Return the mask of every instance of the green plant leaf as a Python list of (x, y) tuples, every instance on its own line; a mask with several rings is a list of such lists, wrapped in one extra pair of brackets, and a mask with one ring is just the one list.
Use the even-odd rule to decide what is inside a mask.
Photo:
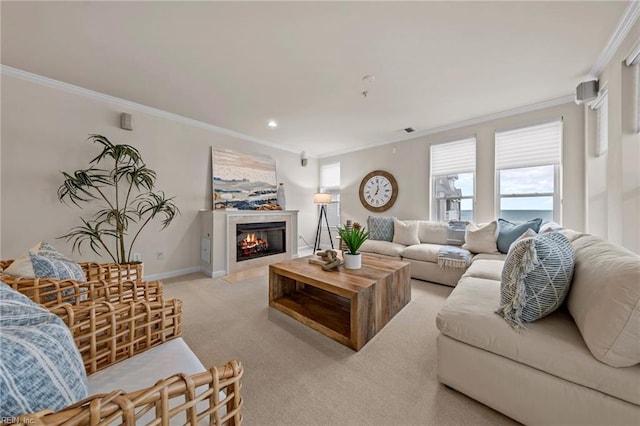
[[(86, 140), (102, 147), (100, 153), (89, 161), (90, 168), (78, 170), (72, 173), (62, 172), (64, 180), (57, 192), (59, 200), (65, 204), (69, 201), (81, 209), (84, 203), (99, 203), (98, 207), (91, 220), (81, 219), (82, 225), (73, 228), (65, 235), (59, 238), (66, 238), (68, 242), (73, 242), (73, 251), (80, 251), (85, 243), (97, 254), (106, 253), (115, 261), (119, 263), (130, 260), (130, 256), (133, 246), (141, 232), (152, 219), (161, 218), (162, 229), (166, 228), (180, 212), (172, 197), (167, 197), (162, 191), (154, 192), (157, 173), (146, 166), (138, 149), (130, 145), (114, 144), (105, 136), (93, 134)], [(126, 252), (125, 240), (130, 236), (129, 230), (132, 225), (138, 225), (130, 231), (135, 232)], [(109, 249), (115, 240), (115, 255)]]
[(362, 245), (369, 237), (369, 233), (364, 226), (359, 228), (355, 227), (350, 228), (342, 227), (338, 229), (338, 233), (341, 239), (347, 247), (350, 254), (358, 254), (359, 250)]

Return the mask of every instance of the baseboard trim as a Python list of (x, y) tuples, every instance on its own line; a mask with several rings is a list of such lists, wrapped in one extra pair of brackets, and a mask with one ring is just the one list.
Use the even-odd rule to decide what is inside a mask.
[(200, 272), (201, 272), (211, 278), (218, 278), (228, 274), (223, 270), (212, 271), (205, 268), (200, 268)]
[(150, 281), (166, 279), (188, 274), (198, 272), (204, 272), (201, 267), (193, 267), (176, 270), (170, 271), (154, 274), (144, 275), (144, 281)]

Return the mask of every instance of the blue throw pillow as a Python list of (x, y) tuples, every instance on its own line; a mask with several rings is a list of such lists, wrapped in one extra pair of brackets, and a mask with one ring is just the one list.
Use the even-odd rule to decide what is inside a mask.
[(522, 328), (524, 322), (532, 322), (551, 313), (561, 306), (569, 290), (573, 275), (575, 258), (574, 250), (566, 235), (554, 232), (550, 232), (530, 237), (526, 237), (517, 241), (509, 252), (502, 271), (501, 296), (500, 306), (496, 312), (502, 316), (514, 329)]
[(0, 360), (0, 417), (5, 418), (13, 417), (46, 409), (59, 410), (87, 397), (87, 380), (83, 362), (69, 329), (61, 319), (28, 299), (24, 298), (4, 283), (0, 283), (0, 310), (3, 314), (0, 324), (0, 346), (2, 353)]
[(374, 240), (388, 241), (391, 242), (394, 236), (394, 221), (395, 217), (391, 217), (369, 216), (367, 219), (367, 228), (369, 232), (369, 239)]
[(37, 305), (26, 296), (13, 289), (5, 283), (0, 282), (0, 327), (5, 326), (28, 325), (38, 324), (52, 321), (52, 314), (48, 311)]
[(36, 277), (43, 278), (55, 278), (59, 280), (70, 279), (83, 282), (87, 280), (86, 279), (84, 272), (79, 264), (71, 260), (65, 258), (45, 256), (31, 252), (29, 252), (34, 271)]
[(535, 218), (523, 223), (515, 224), (499, 217), (498, 222), (498, 229), (497, 248), (502, 253), (507, 254), (511, 245), (523, 234), (529, 229), (531, 229), (537, 233), (539, 230), (542, 223), (542, 218)]

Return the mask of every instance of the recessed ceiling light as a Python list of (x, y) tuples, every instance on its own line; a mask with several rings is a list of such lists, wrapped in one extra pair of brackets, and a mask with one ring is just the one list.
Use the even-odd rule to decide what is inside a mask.
[(278, 127), (278, 123), (274, 120), (270, 120), (267, 122), (267, 126), (271, 128), (275, 128)]

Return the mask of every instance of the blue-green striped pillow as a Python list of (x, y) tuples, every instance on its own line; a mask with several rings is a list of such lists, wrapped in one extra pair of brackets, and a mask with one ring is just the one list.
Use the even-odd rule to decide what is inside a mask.
[(524, 322), (532, 322), (551, 313), (561, 306), (569, 290), (573, 274), (575, 258), (574, 250), (566, 236), (556, 232), (550, 232), (530, 237), (525, 237), (513, 243), (506, 258), (502, 273), (501, 292), (501, 303), (496, 313), (500, 314), (514, 329), (522, 328)]

